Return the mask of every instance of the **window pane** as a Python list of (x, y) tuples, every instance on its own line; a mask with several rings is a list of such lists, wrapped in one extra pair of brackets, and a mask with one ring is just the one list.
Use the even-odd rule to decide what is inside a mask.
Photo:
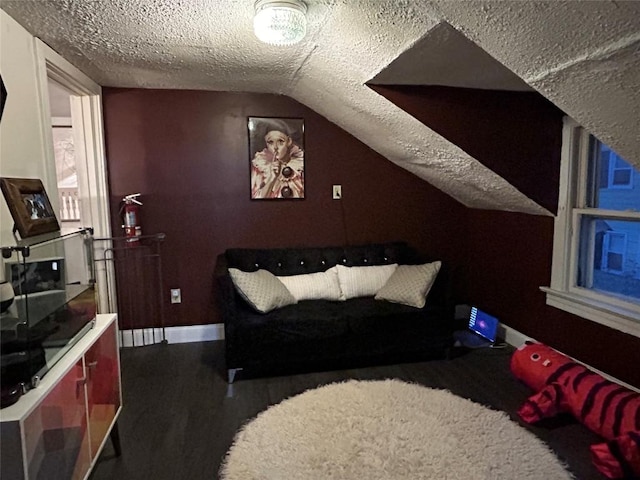
[(589, 195), (588, 207), (620, 211), (629, 210), (640, 211), (640, 170), (624, 160), (595, 138), (591, 136), (589, 162), (590, 179), (588, 187)]
[(630, 301), (640, 302), (640, 221), (622, 220), (583, 216), (581, 221), (578, 281), (578, 286), (601, 292), (611, 293), (627, 297)]
[(613, 185), (629, 185), (631, 180), (631, 169), (616, 169), (613, 173)]
[(608, 252), (607, 258), (607, 263), (608, 271), (621, 271), (623, 263), (623, 256), (620, 254)]
[(608, 188), (609, 182), (609, 160), (610, 152), (606, 151), (600, 153), (599, 160), (599, 181), (598, 188)]
[(614, 232), (608, 233), (609, 239), (609, 250), (614, 252), (623, 253), (624, 251), (624, 245), (626, 237), (623, 233)]
[(614, 168), (618, 168), (618, 169), (622, 168), (627, 169), (631, 168), (630, 164), (617, 155), (614, 154), (614, 159), (615, 163)]

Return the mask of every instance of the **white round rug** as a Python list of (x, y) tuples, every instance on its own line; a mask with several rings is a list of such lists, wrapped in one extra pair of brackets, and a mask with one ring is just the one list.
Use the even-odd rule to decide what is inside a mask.
[(537, 437), (509, 419), (507, 413), (495, 411), (446, 391), (433, 389), (396, 380), (379, 381), (353, 381), (332, 384), (308, 391), (273, 406), (261, 413), (238, 432), (221, 468), (221, 478), (225, 480), (288, 480), (351, 479), (355, 480), (422, 479), (560, 480), (573, 478), (549, 448)]

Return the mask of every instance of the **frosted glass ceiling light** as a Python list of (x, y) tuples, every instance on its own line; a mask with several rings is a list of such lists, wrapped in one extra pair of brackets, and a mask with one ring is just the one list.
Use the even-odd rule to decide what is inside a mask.
[(257, 38), (263, 42), (274, 45), (292, 45), (299, 42), (306, 35), (306, 16), (307, 6), (300, 0), (282, 0), (278, 1), (270, 0), (257, 0), (255, 4), (254, 31)]

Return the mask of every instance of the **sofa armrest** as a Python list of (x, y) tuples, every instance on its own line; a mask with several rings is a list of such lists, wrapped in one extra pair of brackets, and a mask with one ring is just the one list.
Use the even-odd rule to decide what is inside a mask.
[(455, 315), (455, 306), (456, 302), (454, 297), (455, 287), (455, 279), (458, 278), (460, 267), (447, 265), (444, 286), (444, 303), (446, 314), (449, 320), (453, 322)]
[[(457, 268), (450, 265), (443, 261), (441, 268), (431, 289), (427, 297), (426, 307), (433, 306), (437, 306), (442, 309), (442, 314), (451, 322), (453, 323), (455, 307), (454, 291), (456, 274)], [(424, 263), (434, 261), (431, 259), (421, 259), (420, 261)]]
[(214, 270), (214, 279), (219, 300), (221, 317), (224, 325), (225, 341), (225, 358), (228, 369), (236, 368), (236, 358), (239, 347), (239, 340), (237, 336), (238, 310), (238, 303), (243, 301), (236, 291), (228, 270), (227, 260), (224, 254), (220, 254), (217, 258)]
[(217, 294), (220, 300), (222, 317), (226, 328), (227, 324), (231, 324), (236, 317), (236, 303), (239, 297), (234, 286), (228, 270), (225, 254), (221, 254), (217, 256), (214, 272), (214, 278), (217, 289)]

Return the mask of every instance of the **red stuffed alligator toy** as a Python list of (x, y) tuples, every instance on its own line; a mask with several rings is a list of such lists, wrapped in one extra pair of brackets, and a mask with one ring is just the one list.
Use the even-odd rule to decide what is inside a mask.
[(608, 478), (621, 479), (640, 479), (640, 394), (606, 379), (566, 356), (542, 344), (527, 342), (513, 353), (511, 360), (511, 370), (515, 376), (538, 393), (528, 398), (517, 412), (525, 423), (534, 423), (545, 418), (549, 418), (563, 412), (568, 412), (590, 429), (608, 441), (604, 443), (595, 444), (590, 447), (593, 462), (597, 469)]

